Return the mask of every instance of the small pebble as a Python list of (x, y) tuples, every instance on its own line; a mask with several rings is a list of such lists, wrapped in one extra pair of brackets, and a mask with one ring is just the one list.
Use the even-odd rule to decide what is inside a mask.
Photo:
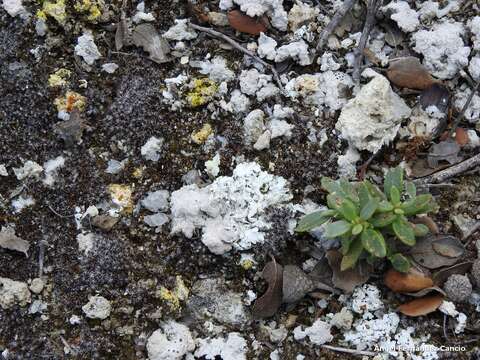
[(450, 276), (444, 285), (444, 289), (449, 299), (455, 302), (463, 302), (467, 300), (470, 296), (472, 292), (472, 286), (467, 276), (463, 275), (455, 274)]
[(37, 278), (33, 279), (29, 287), (29, 288), (32, 292), (36, 294), (40, 294), (43, 290), (44, 286), (44, 283), (42, 279), (40, 278)]

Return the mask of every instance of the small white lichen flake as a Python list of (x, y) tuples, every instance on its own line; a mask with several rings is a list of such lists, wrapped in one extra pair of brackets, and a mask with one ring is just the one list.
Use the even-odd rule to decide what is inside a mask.
[(101, 58), (101, 54), (98, 49), (95, 43), (93, 35), (90, 31), (86, 31), (84, 34), (77, 39), (77, 44), (75, 47), (75, 55), (82, 57), (85, 62), (89, 65), (93, 65), (95, 61)]
[(195, 343), (188, 327), (182, 324), (172, 320), (169, 320), (161, 325), (161, 328), (154, 331), (147, 341), (147, 349), (149, 360), (179, 360), (195, 349)]

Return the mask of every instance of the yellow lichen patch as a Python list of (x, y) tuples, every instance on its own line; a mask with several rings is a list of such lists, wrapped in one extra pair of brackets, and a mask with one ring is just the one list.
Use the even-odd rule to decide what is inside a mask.
[(110, 184), (108, 187), (108, 191), (111, 197), (113, 203), (120, 208), (122, 212), (128, 214), (132, 213), (133, 209), (132, 190), (131, 186), (127, 185), (119, 184)]
[(48, 83), (50, 87), (59, 87), (66, 86), (71, 75), (71, 71), (67, 69), (63, 68), (61, 68), (49, 76)]
[(140, 179), (143, 176), (144, 168), (145, 167), (142, 166), (135, 168), (132, 173), (132, 176), (136, 178), (136, 179)]
[(240, 264), (244, 270), (249, 270), (253, 268), (254, 262), (250, 259), (244, 259)]
[(59, 24), (63, 25), (66, 23), (67, 17), (65, 2), (65, 0), (58, 0), (56, 1), (47, 1), (43, 3), (43, 7), (41, 12), (36, 14), (38, 17), (42, 16), (46, 17), (47, 15), (55, 19)]
[(75, 3), (74, 7), (77, 12), (82, 13), (87, 13), (88, 15), (87, 19), (90, 21), (95, 22), (102, 14), (101, 10), (104, 6), (104, 5), (103, 1), (95, 0), (80, 0)]
[(188, 298), (189, 294), (189, 290), (186, 286), (181, 276), (176, 276), (176, 285), (174, 291), (174, 293), (177, 298), (182, 301), (186, 301)]
[(180, 308), (180, 300), (176, 294), (170, 290), (164, 287), (161, 287), (158, 294), (161, 300), (165, 301), (169, 306), (172, 310), (179, 310)]
[(195, 79), (193, 82), (191, 91), (187, 93), (187, 99), (191, 107), (198, 107), (203, 105), (209, 102), (218, 89), (218, 85), (212, 80), (204, 78), (206, 79)]
[(57, 111), (64, 111), (71, 112), (76, 109), (80, 111), (84, 111), (86, 104), (86, 98), (78, 93), (71, 91), (67, 91), (65, 95), (61, 97), (56, 98), (54, 101), (55, 106), (57, 107)]
[(210, 124), (206, 122), (203, 126), (199, 131), (193, 133), (191, 136), (192, 141), (199, 145), (204, 143), (213, 132), (213, 130)]

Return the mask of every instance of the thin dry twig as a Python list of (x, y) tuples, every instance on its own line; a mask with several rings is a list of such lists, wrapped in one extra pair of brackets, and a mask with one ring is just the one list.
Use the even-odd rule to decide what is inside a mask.
[(343, 5), (334, 15), (331, 20), (328, 24), (322, 31), (319, 38), (316, 49), (317, 52), (321, 52), (325, 45), (328, 39), (332, 33), (346, 14), (353, 7), (357, 0), (346, 0)]
[(346, 348), (333, 346), (329, 345), (321, 345), (323, 348), (338, 352), (347, 353), (355, 355), (364, 356), (373, 356), (377, 355), (377, 353), (369, 351), (364, 351)]
[(381, 0), (368, 0), (367, 9), (367, 13), (365, 22), (359, 42), (359, 43), (355, 51), (355, 55), (354, 68), (352, 76), (355, 82), (358, 83), (360, 80), (360, 75), (362, 62), (364, 55), (364, 50), (368, 40), (370, 33), (374, 26), (376, 21), (375, 17), (383, 1)]
[(480, 166), (480, 154), (478, 154), (468, 159), (428, 176), (414, 180), (414, 184), (428, 184), (430, 183), (435, 184), (441, 183), (448, 179), (460, 174), (476, 166)]
[(480, 80), (473, 88), (462, 109), (453, 123), (450, 131), (450, 135), (454, 135), (453, 134), (460, 123), (464, 118), (466, 110), (467, 110), (475, 94), (480, 88)]
[(284, 89), (280, 79), (279, 75), (274, 66), (266, 62), (238, 43), (226, 35), (218, 31), (205, 27), (194, 24), (190, 22), (189, 25), (194, 29), (199, 31), (204, 32), (211, 36), (222, 40), (228, 43), (236, 49), (251, 57), (258, 62), (264, 66), (270, 69), (276, 82), (283, 94)]

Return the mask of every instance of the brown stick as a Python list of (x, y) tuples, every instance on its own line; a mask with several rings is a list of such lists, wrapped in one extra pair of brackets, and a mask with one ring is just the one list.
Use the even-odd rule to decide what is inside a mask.
[(264, 66), (270, 69), (277, 84), (281, 91), (284, 92), (284, 89), (280, 79), (279, 75), (274, 66), (266, 62), (238, 43), (226, 35), (220, 32), (214, 30), (210, 28), (204, 27), (191, 23), (189, 23), (189, 26), (194, 29), (199, 31), (204, 32), (215, 38), (221, 39), (228, 43), (236, 49), (251, 57)]
[(354, 68), (352, 76), (354, 81), (357, 83), (360, 81), (361, 66), (364, 55), (364, 50), (369, 37), (369, 35), (374, 26), (376, 21), (375, 17), (377, 12), (382, 4), (383, 0), (368, 0), (367, 9), (367, 14), (363, 30), (360, 38), (359, 43), (355, 51), (355, 55)]
[(349, 10), (353, 7), (357, 0), (346, 0), (343, 5), (334, 15), (331, 20), (328, 24), (322, 31), (320, 35), (318, 43), (316, 48), (317, 52), (321, 52), (327, 41), (329, 37)]
[(480, 153), (470, 158), (452, 166), (428, 176), (414, 180), (414, 183), (419, 184), (438, 183), (442, 183), (447, 179), (451, 178), (468, 170), (476, 166), (480, 165)]

